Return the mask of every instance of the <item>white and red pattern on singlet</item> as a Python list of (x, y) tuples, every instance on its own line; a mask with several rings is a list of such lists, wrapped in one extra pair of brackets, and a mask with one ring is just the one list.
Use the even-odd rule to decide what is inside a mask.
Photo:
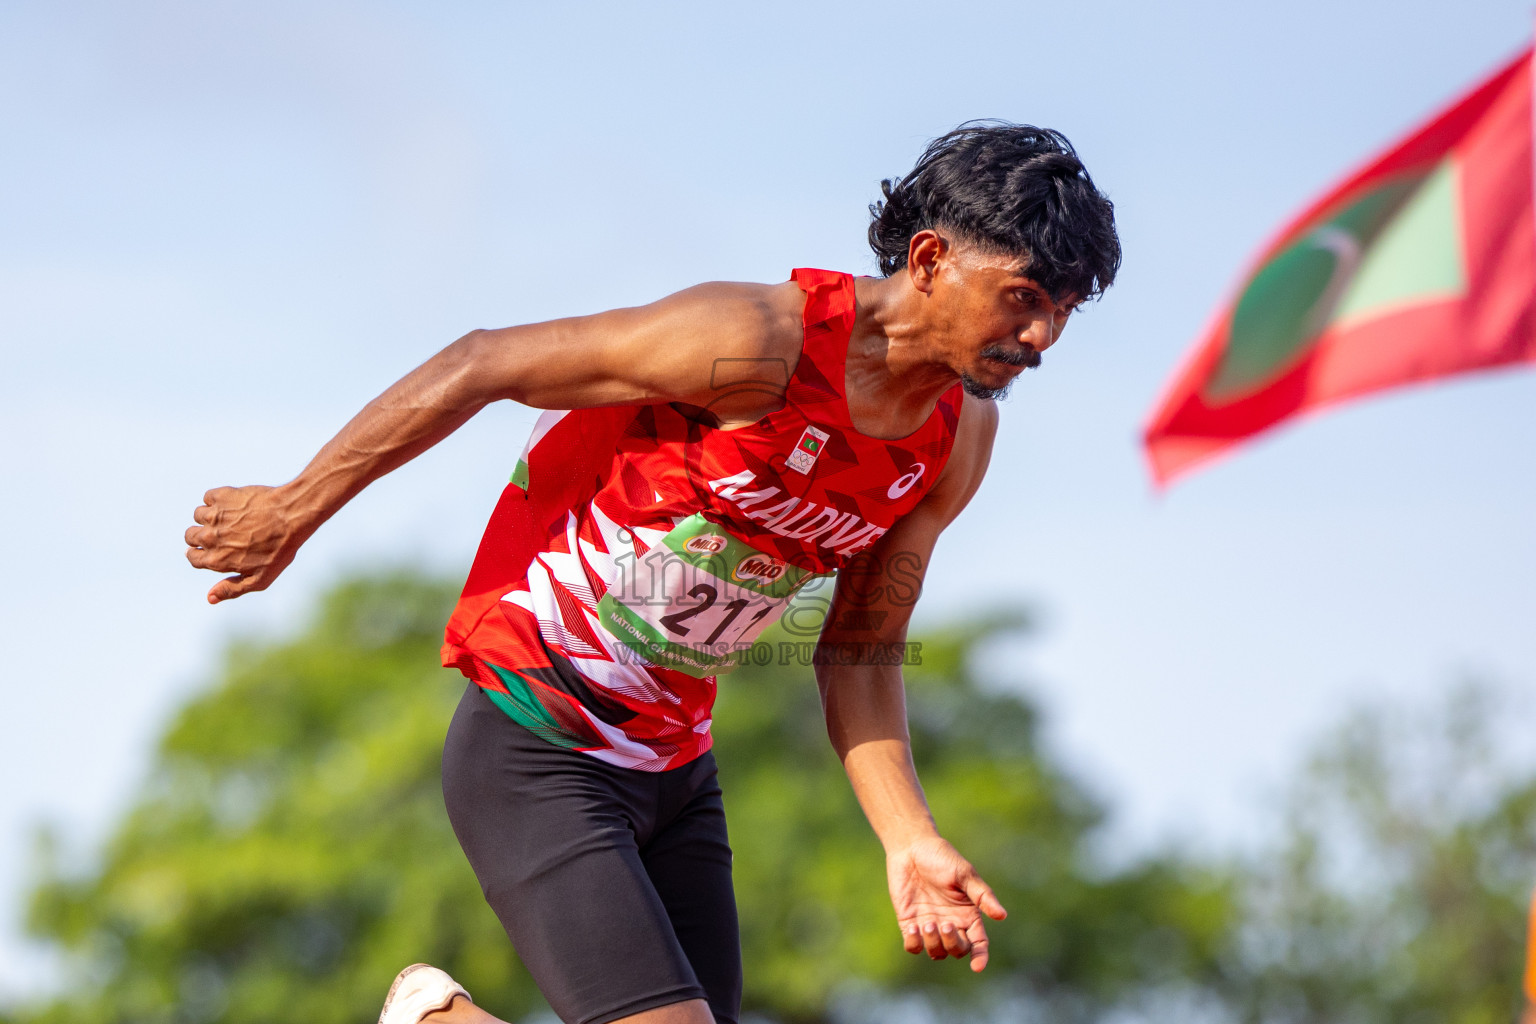
[(939, 476), (951, 450), (962, 399), (959, 385), (942, 395), (929, 419), (906, 439), (882, 440), (861, 435), (851, 423), (844, 392), (844, 366), (855, 310), (853, 278), (840, 272), (800, 269), (792, 277), (806, 293), (803, 349), (784, 392), (784, 406), (747, 428), (714, 429), (671, 405), (613, 407), (543, 415), (489, 523), (460, 602), (448, 625), (442, 662), (465, 673), (515, 720), (549, 741), (631, 769), (661, 771), (684, 764), (708, 750), (716, 673), (730, 668), (809, 585), (833, 573), (872, 544), (918, 503)]

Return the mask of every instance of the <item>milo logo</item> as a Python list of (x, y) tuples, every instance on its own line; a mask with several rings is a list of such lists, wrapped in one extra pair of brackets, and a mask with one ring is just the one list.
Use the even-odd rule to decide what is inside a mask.
[(717, 554), (723, 551), (727, 545), (726, 537), (716, 534), (704, 534), (687, 539), (683, 545), (684, 550), (691, 554), (707, 556)]
[(755, 553), (742, 559), (732, 571), (732, 576), (736, 581), (761, 585), (771, 584), (782, 578), (786, 570), (785, 563), (770, 556)]

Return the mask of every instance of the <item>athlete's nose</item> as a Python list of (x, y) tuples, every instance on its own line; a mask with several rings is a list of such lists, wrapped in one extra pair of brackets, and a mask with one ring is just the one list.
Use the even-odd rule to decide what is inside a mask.
[(1018, 341), (1023, 346), (1031, 348), (1037, 353), (1042, 352), (1051, 346), (1059, 336), (1063, 318), (1052, 312), (1041, 312), (1027, 320), (1021, 327), (1018, 334)]

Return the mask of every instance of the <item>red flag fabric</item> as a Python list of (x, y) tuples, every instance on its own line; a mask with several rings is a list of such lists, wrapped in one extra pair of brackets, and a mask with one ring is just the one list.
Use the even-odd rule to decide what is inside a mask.
[(1154, 477), (1159, 484), (1298, 414), (1380, 389), (1511, 363), (1536, 362), (1536, 217), (1533, 213), (1533, 153), (1532, 52), (1530, 48), (1426, 124), (1373, 160), (1302, 213), (1269, 244), (1174, 378), (1146, 428), (1145, 444)]

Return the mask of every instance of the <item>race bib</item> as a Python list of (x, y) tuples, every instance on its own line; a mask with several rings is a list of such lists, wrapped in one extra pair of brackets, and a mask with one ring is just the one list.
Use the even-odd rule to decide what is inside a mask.
[(618, 558), (619, 577), (598, 603), (598, 618), (605, 629), (649, 662), (702, 678), (730, 668), (749, 650), (760, 633), (784, 614), (796, 593), (809, 581), (829, 574), (814, 573), (757, 550), (697, 513), (680, 522), (643, 556)]

